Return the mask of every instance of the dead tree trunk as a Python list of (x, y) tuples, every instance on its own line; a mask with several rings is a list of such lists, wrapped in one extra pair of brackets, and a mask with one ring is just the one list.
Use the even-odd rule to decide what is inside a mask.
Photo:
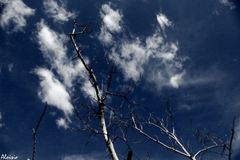
[(77, 23), (78, 22), (74, 21), (73, 29), (71, 33), (69, 34), (73, 46), (77, 54), (77, 58), (79, 58), (85, 69), (86, 70), (89, 77), (89, 80), (93, 87), (95, 92), (98, 105), (98, 115), (102, 132), (103, 137), (110, 156), (112, 160), (117, 160), (119, 159), (116, 152), (115, 148), (111, 139), (108, 132), (105, 117), (105, 106), (103, 98), (101, 94), (100, 95), (100, 91), (96, 76), (95, 75), (92, 68), (89, 68), (81, 53), (81, 51), (76, 42), (76, 36), (80, 34), (84, 34), (84, 30), (83, 30), (79, 32), (76, 31), (77, 27)]

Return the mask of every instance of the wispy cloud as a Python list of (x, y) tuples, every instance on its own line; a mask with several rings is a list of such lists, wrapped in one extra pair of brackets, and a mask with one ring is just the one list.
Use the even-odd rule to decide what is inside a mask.
[(224, 80), (225, 82), (227, 75), (223, 71), (219, 70), (217, 66), (213, 65), (212, 66), (207, 69), (209, 70), (200, 70), (194, 69), (194, 70), (190, 68), (186, 71), (189, 73), (185, 75), (184, 78), (183, 86), (187, 87), (192, 86), (200, 86), (209, 84), (214, 83), (223, 83)]
[(100, 15), (102, 19), (102, 23), (101, 30), (99, 37), (100, 40), (105, 44), (111, 44), (113, 40), (112, 34), (117, 33), (119, 33), (122, 29), (121, 24), (122, 20), (122, 16), (119, 10), (113, 10), (109, 4), (103, 4), (100, 11)]
[(178, 88), (180, 84), (181, 85), (183, 82), (183, 77), (185, 72), (184, 72), (177, 74), (173, 75), (170, 79), (170, 83), (174, 88)]
[(69, 125), (67, 120), (64, 118), (58, 118), (56, 121), (56, 123), (59, 128), (68, 129), (69, 128), (68, 124)]
[[(202, 85), (213, 82), (217, 80), (221, 74), (219, 73), (213, 74), (213, 69), (208, 72), (204, 71), (203, 73), (195, 75), (196, 74), (188, 73), (189, 71), (184, 68), (184, 62), (190, 58), (182, 55), (178, 55), (179, 47), (177, 40), (175, 41), (171, 41), (167, 40), (165, 31), (167, 28), (171, 29), (174, 24), (164, 13), (160, 13), (156, 15), (157, 26), (156, 24), (153, 34), (143, 37), (138, 37), (132, 38), (125, 35), (124, 38), (118, 38), (112, 37), (113, 44), (111, 48), (107, 53), (110, 59), (122, 72), (126, 80), (132, 80), (136, 82), (143, 80), (147, 82), (147, 84), (153, 84), (156, 88), (160, 90), (164, 87), (174, 87), (172, 88), (186, 87), (190, 85)], [(122, 27), (121, 29), (124, 35), (124, 30)]]
[(64, 85), (57, 79), (55, 77), (51, 71), (47, 69), (43, 68), (39, 68), (35, 70), (35, 73), (39, 76), (40, 80), (40, 85), (39, 96), (44, 103), (46, 102), (50, 105), (52, 105), (63, 111), (66, 116), (67, 116), (71, 115), (73, 111), (73, 107), (71, 103), (71, 99), (69, 94), (66, 89)]
[(68, 20), (76, 17), (76, 13), (74, 12), (67, 11), (66, 7), (63, 2), (63, 1), (59, 0), (61, 1), (53, 0), (44, 0), (43, 3), (46, 15), (51, 18), (56, 22), (64, 22), (68, 21)]
[(141, 73), (142, 75), (144, 71), (143, 66), (146, 62), (148, 60), (148, 56), (146, 55), (145, 54), (145, 49), (143, 45), (142, 47), (140, 40), (138, 39), (137, 38), (135, 42), (122, 42), (122, 43), (119, 47), (119, 49), (117, 46), (113, 48), (112, 49), (111, 53), (109, 54), (109, 58), (118, 66), (119, 66), (123, 73), (126, 79), (131, 79), (135, 81), (138, 81), (140, 77)]
[(105, 155), (101, 153), (90, 153), (92, 154), (79, 155), (81, 154), (77, 155), (69, 155), (62, 158), (62, 160), (104, 160), (106, 159), (106, 155)]
[[(77, 61), (73, 62), (67, 55), (67, 47), (66, 47), (68, 39), (65, 34), (59, 33), (53, 30), (42, 20), (42, 21), (37, 24), (36, 39), (40, 47), (40, 49), (44, 57), (50, 66), (51, 70), (47, 69), (37, 68), (35, 73), (41, 78), (40, 87), (40, 97), (45, 103), (45, 101), (63, 111), (67, 115), (72, 114), (73, 110), (73, 106), (71, 102), (70, 93), (76, 89), (80, 89), (85, 97), (89, 98), (92, 102), (95, 96), (93, 88), (88, 79), (85, 71), (81, 61)], [(69, 124), (67, 123), (63, 123), (63, 119), (59, 119), (61, 120), (57, 120), (57, 125), (64, 128)], [(87, 56), (85, 58), (87, 63), (88, 61)], [(78, 83), (77, 88), (74, 84)], [(58, 91), (58, 89), (60, 93), (54, 93)]]
[(235, 9), (236, 7), (233, 2), (232, 2), (229, 0), (219, 0), (220, 3), (225, 6), (230, 8), (231, 9)]
[(27, 25), (26, 18), (31, 16), (35, 14), (35, 10), (29, 7), (21, 0), (11, 0), (7, 1), (2, 1), (5, 5), (0, 18), (0, 24), (2, 28), (7, 29), (13, 25), (13, 31), (23, 31), (23, 28)]
[[(158, 86), (160, 89), (164, 86), (169, 86), (177, 88), (183, 83), (183, 78), (185, 74), (182, 63), (185, 59), (177, 56), (178, 46), (177, 42), (170, 42), (166, 41), (163, 31), (168, 27), (172, 26), (172, 22), (169, 21), (165, 15), (161, 14), (156, 15), (156, 19), (158, 22), (158, 26), (156, 26), (155, 32), (151, 35), (144, 38), (126, 38), (127, 36), (119, 40), (115, 39), (114, 38), (111, 33), (115, 31), (115, 32), (119, 32), (123, 30), (120, 22), (122, 18), (119, 13), (121, 12), (117, 10), (113, 13), (118, 14), (119, 19), (118, 19), (116, 27), (112, 27), (112, 30), (108, 29), (107, 36), (110, 37), (109, 41), (112, 45), (111, 50), (107, 52), (111, 61), (119, 67), (123, 74), (126, 80), (132, 80), (136, 82), (142, 78), (148, 82), (152, 83)], [(100, 40), (107, 42), (102, 39), (101, 34), (106, 32), (101, 31), (100, 36)], [(103, 28), (111, 28), (106, 26), (108, 25), (103, 25)], [(103, 19), (103, 24), (106, 24), (106, 20)], [(102, 12), (103, 8), (99, 13), (103, 16)], [(161, 85), (158, 85), (160, 81)], [(109, 6), (105, 4), (105, 6)]]
[[(50, 29), (44, 21), (41, 21), (37, 26), (37, 40), (40, 46), (41, 52), (42, 50), (43, 55), (49, 63), (56, 71), (59, 75), (63, 81), (64, 85), (69, 89), (73, 88), (76, 80), (82, 84), (81, 89), (86, 97), (93, 97), (94, 93), (93, 92), (92, 86), (89, 82), (86, 72), (81, 62), (82, 61), (77, 61), (73, 62), (67, 55), (67, 46), (66, 46), (68, 39), (65, 34), (62, 34)], [(88, 63), (88, 58), (84, 57), (86, 62)]]
[(167, 16), (162, 13), (159, 13), (157, 16), (157, 20), (164, 34), (165, 34), (165, 29), (168, 27), (172, 26), (172, 22), (167, 18)]
[(40, 46), (41, 52), (42, 50), (43, 55), (46, 59), (48, 61), (61, 77), (63, 80), (65, 85), (69, 88), (71, 88), (73, 84), (73, 81), (78, 77), (84, 72), (83, 66), (79, 60), (75, 63), (73, 63), (67, 56), (67, 49), (66, 45), (68, 40), (68, 37), (64, 34), (59, 33), (54, 31), (55, 30), (50, 29), (44, 21), (41, 21), (37, 26), (37, 40)]

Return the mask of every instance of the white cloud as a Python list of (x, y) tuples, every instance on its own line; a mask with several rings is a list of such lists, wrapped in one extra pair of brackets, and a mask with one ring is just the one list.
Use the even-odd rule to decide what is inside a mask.
[(63, 5), (63, 1), (60, 0), (58, 4), (57, 0), (44, 0), (44, 2), (43, 3), (46, 15), (52, 18), (53, 18), (54, 21), (59, 22), (65, 22), (72, 18), (75, 18), (76, 16), (77, 15), (73, 12), (70, 12), (66, 10), (64, 4)]
[(99, 35), (99, 38), (102, 43), (106, 45), (111, 44), (113, 40), (113, 36), (112, 35), (105, 27), (101, 27), (101, 31)]
[(101, 8), (100, 15), (101, 17), (103, 22), (102, 23), (101, 30), (99, 35), (99, 39), (105, 44), (111, 44), (113, 39), (112, 34), (117, 33), (119, 33), (122, 29), (121, 25), (122, 17), (122, 16), (119, 10), (113, 10), (110, 6), (109, 4), (103, 4)]
[(79, 155), (70, 155), (66, 156), (61, 160), (104, 160), (108, 157), (106, 155), (99, 153), (89, 153), (91, 154)]
[(35, 10), (29, 7), (21, 0), (7, 0), (9, 1), (5, 1), (1, 2), (4, 3), (6, 5), (3, 10), (0, 19), (0, 23), (1, 27), (5, 29), (11, 25), (14, 24), (13, 31), (22, 31), (25, 26), (26, 26), (27, 22), (26, 23), (26, 18), (31, 16), (35, 14)]
[(173, 75), (170, 79), (170, 83), (174, 88), (178, 88), (181, 83), (182, 85), (184, 72), (181, 72), (183, 73)]
[(146, 37), (146, 39), (142, 41), (138, 38), (131, 40), (122, 40), (118, 45), (113, 47), (110, 53), (108, 54), (110, 59), (120, 68), (123, 74), (126, 79), (131, 79), (136, 82), (140, 80), (142, 77), (148, 82), (155, 84), (160, 90), (164, 86), (169, 86), (177, 88), (183, 83), (183, 79), (185, 71), (182, 67), (182, 59), (177, 56), (178, 47), (177, 43), (170, 42), (166, 42), (160, 32), (156, 31), (153, 35)]
[(155, 32), (151, 35), (144, 38), (125, 38), (128, 36), (123, 36), (124, 38), (120, 39), (116, 39), (113, 33), (118, 33), (123, 30), (122, 26), (122, 16), (119, 10), (114, 11), (109, 5), (105, 4), (102, 7), (100, 12), (102, 20), (102, 24), (101, 31), (99, 37), (100, 41), (107, 45), (111, 44), (111, 49), (107, 53), (110, 60), (122, 71), (123, 75), (126, 80), (132, 80), (136, 82), (142, 78), (148, 82), (157, 85), (160, 89), (164, 86), (169, 86), (177, 88), (184, 82), (184, 78), (185, 72), (183, 68), (183, 64), (184, 58), (177, 56), (178, 46), (177, 42), (167, 42), (165, 39), (164, 31), (166, 27), (172, 26), (173, 24), (165, 15), (161, 13), (155, 16), (160, 26), (156, 26)]
[(52, 72), (47, 69), (41, 68), (39, 68), (35, 70), (35, 73), (39, 76), (40, 80), (40, 85), (39, 96), (44, 103), (46, 102), (50, 105), (52, 105), (63, 111), (67, 117), (73, 113), (73, 107), (71, 103), (71, 99), (70, 96), (65, 87), (60, 81), (56, 79)]
[[(89, 82), (88, 77), (84, 68), (81, 62), (82, 61), (76, 61), (74, 64), (73, 61), (67, 57), (67, 48), (66, 46), (68, 38), (63, 34), (56, 32), (51, 29), (42, 21), (38, 24), (38, 27), (37, 40), (44, 56), (49, 62), (51, 65), (53, 67), (63, 80), (65, 86), (70, 89), (74, 87), (74, 81), (79, 80), (77, 81), (81, 81), (81, 89), (86, 97), (95, 97), (93, 92), (93, 88), (91, 84)], [(88, 61), (87, 57), (84, 57), (86, 62), (88, 63)]]
[[(93, 101), (95, 95), (94, 90), (92, 86), (89, 81), (88, 77), (84, 68), (81, 61), (77, 61), (73, 62), (72, 60), (68, 58), (67, 53), (67, 48), (66, 46), (68, 39), (65, 34), (62, 34), (50, 29), (44, 21), (42, 21), (37, 24), (36, 39), (39, 45), (42, 52), (43, 56), (49, 64), (53, 72), (54, 70), (55, 75), (49, 71), (36, 69), (39, 72), (37, 72), (41, 79), (41, 86), (40, 91), (42, 100), (44, 101), (48, 100), (51, 104), (62, 110), (65, 114), (68, 112), (72, 112), (72, 105), (70, 99), (69, 93), (73, 93), (71, 92), (78, 88), (82, 91), (83, 95)], [(57, 90), (57, 89), (61, 90), (63, 98), (60, 100), (55, 95), (49, 94)], [(87, 63), (88, 61), (87, 57), (84, 57)], [(79, 85), (75, 86), (76, 82)], [(52, 89), (51, 92), (47, 89)]]
[(119, 32), (121, 31), (121, 27), (120, 24), (122, 16), (121, 16), (119, 11), (117, 9), (116, 11), (111, 8), (108, 4), (104, 4), (103, 6), (102, 4), (101, 17), (103, 19), (103, 23), (106, 28), (111, 32)]
[(96, 100), (97, 99), (96, 95), (95, 90), (92, 86), (93, 85), (89, 82), (91, 81), (84, 81), (82, 84), (81, 90), (82, 90), (84, 94), (85, 92), (85, 96), (91, 98), (89, 99)]
[(145, 49), (142, 45), (141, 47), (141, 43), (139, 39), (138, 40), (137, 38), (135, 42), (122, 42), (122, 44), (120, 44), (120, 48), (113, 48), (111, 53), (109, 54), (109, 58), (121, 69), (126, 79), (131, 79), (135, 81), (138, 81), (140, 77), (140, 76), (144, 71), (143, 66), (149, 58), (149, 56), (147, 55), (145, 55)]
[(165, 32), (165, 28), (168, 27), (172, 26), (172, 22), (166, 17), (167, 16), (161, 13), (160, 12), (157, 16), (157, 20), (160, 26), (163, 31), (164, 32)]
[(59, 128), (68, 129), (69, 128), (67, 120), (63, 118), (60, 118), (56, 120), (56, 123)]
[(56, 32), (51, 29), (42, 21), (36, 26), (38, 26), (37, 35), (37, 40), (40, 46), (40, 48), (44, 56), (52, 66), (62, 78), (64, 82), (65, 85), (69, 88), (71, 88), (74, 80), (79, 77), (84, 77), (84, 70), (83, 66), (80, 61), (75, 61), (77, 62), (73, 64), (73, 63), (67, 56), (67, 48), (66, 46), (68, 39), (66, 35)]

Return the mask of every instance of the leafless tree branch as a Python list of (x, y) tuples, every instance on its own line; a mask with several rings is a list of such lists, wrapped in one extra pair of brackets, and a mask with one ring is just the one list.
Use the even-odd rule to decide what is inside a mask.
[[(200, 149), (194, 153), (191, 152), (189, 148), (185, 146), (185, 145), (176, 133), (174, 126), (171, 127), (170, 131), (163, 121), (157, 118), (155, 118), (151, 113), (147, 120), (143, 122), (137, 121), (136, 122), (135, 118), (133, 114), (132, 115), (133, 128), (139, 132), (139, 133), (155, 143), (156, 143), (165, 148), (187, 158), (193, 160), (197, 160), (200, 155), (211, 150), (216, 148), (220, 148), (224, 146), (224, 143), (220, 140), (219, 139), (212, 136), (208, 136), (209, 141), (210, 145), (205, 145)], [(144, 131), (144, 126), (146, 126), (146, 125), (154, 127), (159, 129), (163, 135), (167, 136), (170, 141), (173, 145), (170, 145), (157, 137), (158, 136), (153, 136)]]
[(41, 114), (41, 116), (40, 116), (38, 121), (36, 125), (32, 130), (33, 138), (32, 153), (32, 160), (35, 160), (36, 156), (36, 150), (37, 138), (37, 134), (42, 121), (45, 115), (47, 110), (47, 106), (49, 105), (45, 104), (43, 111)]
[(229, 146), (229, 150), (228, 159), (231, 160), (232, 158), (232, 147), (235, 134), (235, 123), (236, 119), (235, 116), (232, 123), (231, 134)]
[(96, 76), (95, 75), (93, 69), (88, 66), (81, 53), (81, 49), (78, 46), (76, 42), (76, 37), (79, 33), (80, 34), (84, 33), (84, 30), (83, 30), (79, 32), (76, 31), (78, 25), (76, 21), (74, 21), (73, 28), (72, 32), (69, 34), (73, 46), (77, 54), (77, 56), (80, 60), (87, 72), (91, 83), (95, 91), (96, 97), (97, 97), (98, 109), (98, 115), (100, 122), (100, 126), (102, 130), (103, 136), (110, 156), (112, 160), (117, 160), (119, 159), (116, 152), (115, 148), (111, 139), (108, 133), (105, 117), (105, 104), (102, 96), (101, 96), (99, 87)]

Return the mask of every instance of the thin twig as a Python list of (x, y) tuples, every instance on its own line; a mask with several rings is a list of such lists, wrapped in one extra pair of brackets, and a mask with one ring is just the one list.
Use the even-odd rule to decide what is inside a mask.
[(36, 154), (36, 149), (37, 137), (37, 133), (43, 119), (45, 115), (47, 110), (47, 106), (49, 105), (45, 104), (43, 111), (35, 127), (35, 129), (34, 127), (32, 131), (33, 135), (33, 139), (32, 154), (32, 160), (35, 160)]
[(233, 141), (235, 133), (235, 121), (236, 119), (235, 116), (232, 123), (231, 134), (229, 146), (229, 150), (228, 159), (231, 160), (232, 158), (232, 149)]

